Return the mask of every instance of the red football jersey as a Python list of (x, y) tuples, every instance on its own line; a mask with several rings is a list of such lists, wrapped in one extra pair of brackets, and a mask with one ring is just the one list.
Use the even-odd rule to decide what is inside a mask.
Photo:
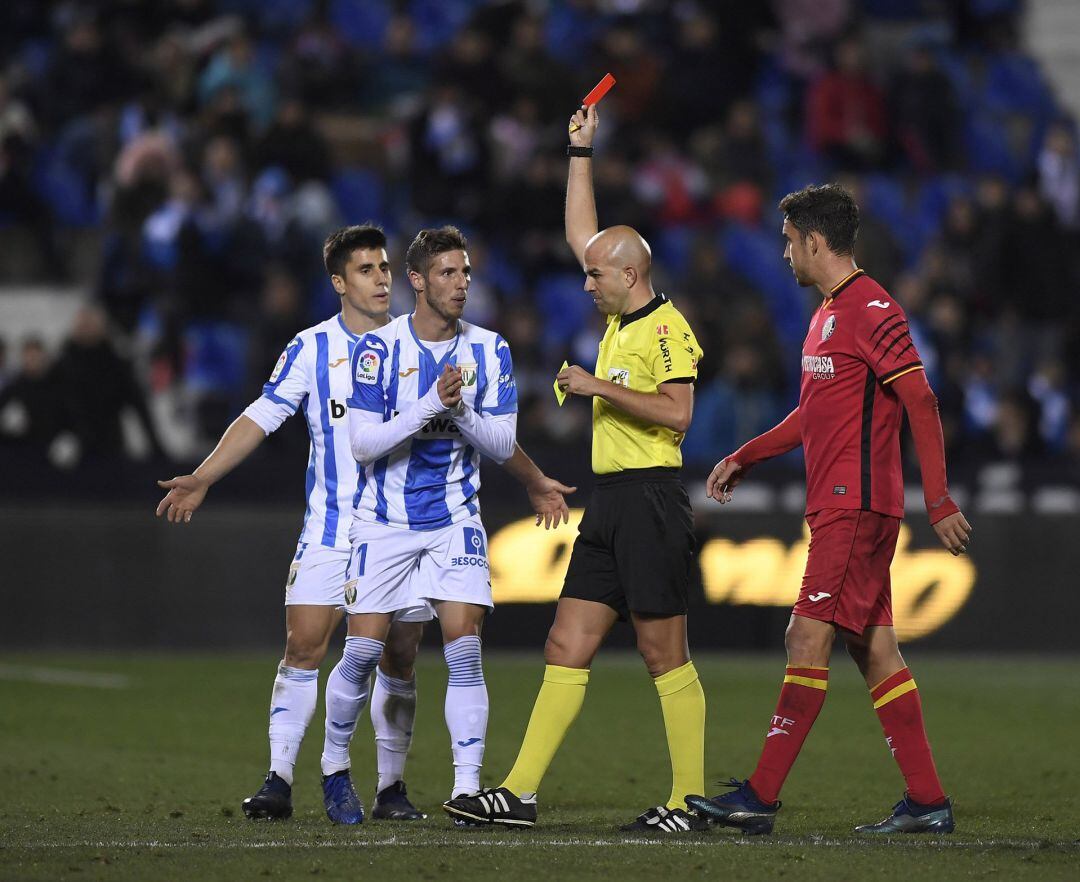
[(807, 514), (830, 508), (869, 510), (895, 517), (903, 517), (904, 491), (900, 452), (900, 432), (904, 407), (888, 385), (903, 374), (922, 368), (904, 312), (885, 290), (859, 269), (831, 290), (830, 294), (814, 314), (803, 346), (799, 417), (807, 476)]

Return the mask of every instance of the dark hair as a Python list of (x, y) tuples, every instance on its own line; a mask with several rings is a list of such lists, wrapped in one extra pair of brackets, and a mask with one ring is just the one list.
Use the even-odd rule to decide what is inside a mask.
[(852, 196), (842, 187), (836, 184), (809, 185), (801, 190), (786, 195), (778, 205), (788, 222), (798, 230), (804, 239), (809, 232), (819, 233), (823, 236), (830, 251), (839, 255), (853, 254), (859, 226), (859, 210)]
[(346, 264), (352, 252), (359, 249), (367, 249), (386, 248), (387, 238), (381, 227), (371, 222), (360, 225), (351, 225), (337, 230), (327, 237), (323, 249), (324, 265), (329, 275), (344, 276)]
[(435, 256), (452, 250), (466, 250), (468, 246), (467, 239), (459, 229), (450, 224), (436, 229), (424, 229), (419, 232), (408, 248), (405, 261), (407, 270), (417, 272), (422, 275), (426, 274)]

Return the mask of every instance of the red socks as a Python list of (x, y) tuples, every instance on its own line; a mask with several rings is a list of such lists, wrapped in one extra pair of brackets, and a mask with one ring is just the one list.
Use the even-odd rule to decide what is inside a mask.
[(932, 805), (942, 802), (945, 797), (935, 766), (925, 729), (920, 699), (916, 684), (907, 667), (888, 677), (871, 689), (871, 696), (888, 744), (906, 782), (908, 797), (920, 805)]
[(778, 702), (757, 767), (749, 780), (750, 785), (760, 800), (766, 803), (775, 802), (782, 786), (801, 748), (825, 701), (828, 679), (828, 667), (798, 667), (788, 666)]

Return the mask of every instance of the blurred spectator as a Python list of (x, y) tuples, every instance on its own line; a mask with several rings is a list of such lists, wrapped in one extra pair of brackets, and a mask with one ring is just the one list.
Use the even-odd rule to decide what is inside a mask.
[(234, 92), (241, 108), (259, 130), (266, 127), (272, 121), (274, 109), (274, 88), (271, 79), (260, 69), (255, 57), (255, 46), (245, 33), (239, 33), (230, 39), (226, 47), (216, 53), (201, 75), (198, 85), (200, 101), (204, 106), (213, 103), (223, 90)]
[(1058, 221), (1065, 228), (1076, 229), (1080, 223), (1080, 156), (1073, 130), (1069, 125), (1059, 122), (1052, 126), (1048, 131), (1037, 161), (1040, 196), (1051, 206)]
[(883, 94), (866, 72), (863, 43), (854, 36), (841, 41), (836, 47), (832, 67), (812, 83), (806, 96), (806, 135), (811, 146), (839, 168), (847, 170), (866, 170), (878, 167), (885, 159), (888, 114)]
[(409, 115), (417, 110), (421, 100), (421, 95), (430, 78), (430, 60), (417, 51), (415, 26), (410, 16), (399, 14), (390, 19), (383, 39), (382, 56), (366, 73), (367, 83), (364, 91), (365, 104), (376, 111), (388, 110), (398, 116)]
[(326, 13), (327, 3), (320, 3), (316, 11), (302, 26), (285, 53), (282, 63), (281, 82), (291, 92), (302, 107), (329, 109), (349, 108), (357, 105), (363, 96), (358, 84), (363, 82), (360, 66), (349, 45), (329, 20)]
[(328, 145), (308, 115), (303, 102), (296, 95), (283, 98), (273, 123), (263, 136), (256, 151), (257, 163), (260, 167), (277, 166), (285, 170), (295, 182), (301, 183), (311, 180), (329, 180), (331, 167)]
[(62, 404), (56, 379), (52, 371), (43, 341), (35, 336), (23, 340), (20, 347), (20, 368), (6, 385), (0, 385), (0, 437), (9, 444), (21, 446), (44, 456), (47, 448), (60, 429), (62, 414)]
[(72, 432), (78, 440), (82, 458), (115, 458), (128, 452), (122, 424), (122, 416), (128, 412), (135, 417), (150, 449), (156, 455), (164, 455), (142, 388), (138, 384), (131, 361), (121, 356), (108, 337), (105, 313), (100, 308), (86, 305), (77, 314), (71, 331), (56, 362), (55, 378), (63, 405), (64, 427)]
[(891, 116), (898, 140), (909, 163), (918, 172), (928, 174), (956, 168), (959, 163), (959, 123), (961, 118), (951, 83), (939, 66), (929, 46), (919, 43), (906, 55), (905, 63), (893, 86), (891, 97)]

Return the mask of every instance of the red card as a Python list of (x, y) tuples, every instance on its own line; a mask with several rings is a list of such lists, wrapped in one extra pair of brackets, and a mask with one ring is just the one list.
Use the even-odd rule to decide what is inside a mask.
[(616, 83), (614, 76), (608, 72), (601, 80), (588, 94), (583, 100), (583, 104), (587, 106), (593, 105), (599, 102)]

